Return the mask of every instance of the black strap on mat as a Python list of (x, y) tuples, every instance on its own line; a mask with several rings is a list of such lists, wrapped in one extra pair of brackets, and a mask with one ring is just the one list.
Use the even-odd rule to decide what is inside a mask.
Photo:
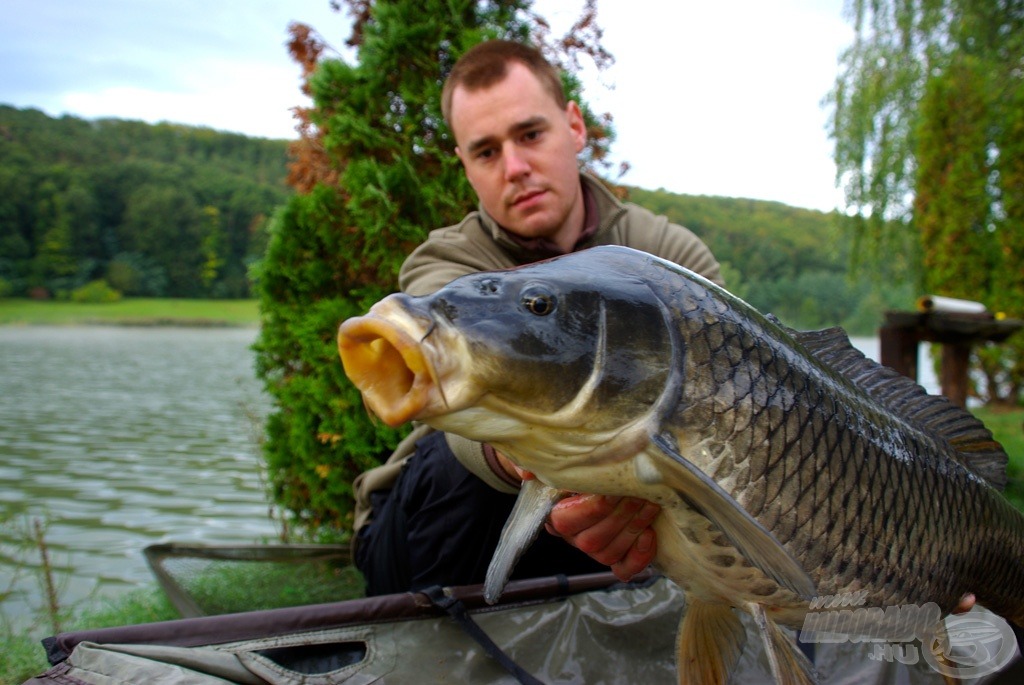
[(488, 655), (494, 659), (523, 685), (545, 685), (521, 667), (494, 642), (486, 633), (472, 618), (461, 601), (446, 594), (441, 586), (436, 585), (421, 591), (428, 597), (432, 604), (443, 610), (458, 622), (462, 629), (480, 645)]

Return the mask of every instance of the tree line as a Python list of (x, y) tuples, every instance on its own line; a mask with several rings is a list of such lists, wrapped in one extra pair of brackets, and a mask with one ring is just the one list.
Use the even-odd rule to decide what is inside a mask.
[(917, 294), (913, 283), (880, 282), (863, 274), (855, 278), (850, 269), (853, 242), (848, 217), (836, 212), (825, 212), (750, 199), (684, 195), (633, 188), (627, 190), (629, 199), (691, 229), (705, 241), (720, 262), (728, 289), (762, 312), (773, 314), (790, 327), (807, 330), (839, 325), (852, 335), (874, 335), (886, 310), (912, 307)]
[[(295, 191), (285, 184), (289, 161), (288, 143), (188, 126), (108, 119), (89, 121), (69, 116), (54, 118), (36, 110), (0, 106), (0, 296), (59, 297), (99, 280), (125, 296), (243, 298), (252, 295), (251, 266), (265, 254), (268, 219)], [(841, 324), (860, 334), (873, 331), (882, 304), (866, 283), (853, 283), (847, 277), (850, 243), (837, 215), (755, 200), (684, 195), (627, 187), (628, 198), (696, 231), (723, 263), (731, 290), (765, 312), (772, 312), (794, 327), (811, 328)], [(472, 198), (464, 195), (452, 215), (457, 216), (472, 207)], [(374, 179), (368, 178), (363, 187), (374, 189)]]
[[(979, 301), (1010, 318), (1024, 318), (1024, 2), (1000, 0), (941, 0), (917, 2), (851, 0), (847, 9), (856, 34), (852, 45), (841, 55), (839, 75), (828, 101), (833, 113), (830, 133), (835, 142), (834, 156), (848, 206), (852, 210), (861, 266), (886, 278), (917, 281), (924, 292)], [(1000, 344), (974, 349), (973, 366), (984, 379), (973, 390), (988, 402), (1019, 406), (1024, 400), (1024, 330)]]
[(204, 128), (113, 119), (87, 120), (71, 116), (51, 117), (40, 111), (0, 105), (0, 296), (64, 297), (91, 284), (102, 283), (104, 289), (128, 296), (216, 298), (243, 298), (252, 296), (248, 268), (265, 251), (265, 225), (275, 209), (293, 192), (286, 184), (288, 141), (253, 138)]

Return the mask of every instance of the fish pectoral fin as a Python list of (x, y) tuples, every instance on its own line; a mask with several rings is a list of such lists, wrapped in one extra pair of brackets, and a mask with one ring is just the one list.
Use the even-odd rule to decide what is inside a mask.
[(819, 681), (818, 675), (812, 663), (796, 644), (794, 638), (782, 630), (766, 613), (762, 605), (750, 602), (746, 608), (751, 612), (764, 644), (765, 651), (776, 685), (816, 685)]
[(816, 594), (816, 586), (806, 571), (781, 543), (755, 519), (727, 492), (712, 479), (679, 453), (671, 439), (661, 435), (655, 435), (650, 439), (670, 460), (670, 468), (659, 461), (662, 482), (673, 489), (718, 527), (735, 547), (755, 566), (780, 585), (794, 592), (803, 599), (810, 599)]
[(565, 497), (567, 493), (550, 487), (535, 479), (524, 480), (512, 511), (503, 528), (495, 551), (487, 570), (484, 587), (484, 598), (490, 604), (497, 602), (518, 560), (537, 537), (555, 503)]
[(730, 605), (707, 602), (687, 596), (685, 613), (680, 624), (677, 641), (677, 669), (680, 683), (725, 684), (739, 659), (746, 641), (746, 632), (738, 616)]

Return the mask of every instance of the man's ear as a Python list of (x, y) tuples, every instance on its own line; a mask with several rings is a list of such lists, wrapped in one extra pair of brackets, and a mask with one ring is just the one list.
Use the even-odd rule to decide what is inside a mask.
[(577, 153), (581, 152), (585, 146), (587, 141), (587, 128), (582, 113), (578, 104), (574, 101), (569, 101), (566, 106), (566, 114), (568, 123), (573, 135), (575, 145), (575, 149)]

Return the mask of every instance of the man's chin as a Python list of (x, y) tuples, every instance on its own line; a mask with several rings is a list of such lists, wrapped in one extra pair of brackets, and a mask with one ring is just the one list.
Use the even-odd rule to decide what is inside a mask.
[(548, 226), (517, 225), (519, 226), (505, 227), (507, 231), (524, 240), (536, 240), (540, 239), (551, 240), (556, 231)]
[(507, 223), (500, 223), (507, 230), (524, 239), (549, 238), (555, 234), (560, 223), (553, 216), (551, 212), (543, 209), (538, 209), (530, 212), (513, 212), (507, 218)]

